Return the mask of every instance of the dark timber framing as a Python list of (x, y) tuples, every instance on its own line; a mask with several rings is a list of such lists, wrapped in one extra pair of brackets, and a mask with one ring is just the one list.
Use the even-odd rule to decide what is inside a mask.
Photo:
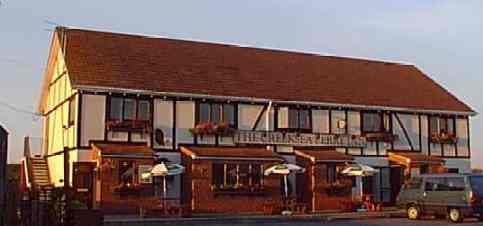
[[(176, 132), (177, 125), (177, 100), (173, 100), (172, 103), (172, 111), (173, 115), (172, 120), (173, 120), (172, 125), (172, 150), (177, 150), (177, 138), (176, 140), (177, 134), (176, 135), (177, 131)], [(195, 107), (195, 113), (196, 111), (196, 105)], [(195, 141), (196, 143), (196, 140)]]
[(76, 146), (79, 147), (81, 146), (81, 140), (82, 122), (82, 108), (83, 100), (82, 102), (83, 96), (81, 91), (78, 96), (77, 107), (77, 127)]
[(418, 114), (418, 129), (419, 135), (418, 133), (419, 137), (418, 135), (419, 143), (419, 151), (421, 152), (423, 151), (422, 136), (422, 129), (421, 114)]
[(410, 147), (411, 151), (414, 151), (414, 147), (407, 131), (404, 125), (400, 119), (398, 114), (394, 114), (395, 117), (398, 123), (401, 128), (406, 139), (407, 140)]
[(468, 158), (471, 158), (471, 144), (470, 140), (471, 142), (470, 137), (470, 124), (469, 117), (466, 117), (467, 127), (467, 137), (468, 143), (467, 141), (468, 145), (467, 143), (468, 147)]
[[(389, 115), (389, 131), (394, 135), (394, 121), (392, 115), (395, 117), (401, 127), (406, 138), (412, 150), (421, 152), (423, 148), (422, 117), (426, 116), (428, 128), (428, 156), (432, 152), (430, 137), (431, 122), (430, 118), (436, 114), (418, 113), (413, 113), (394, 111), (371, 110), (371, 111), (354, 108), (339, 108), (315, 106), (308, 106), (296, 104), (290, 105), (286, 104), (282, 105), (275, 103), (272, 106), (274, 110), (273, 121), (273, 130), (279, 130), (279, 107), (285, 107), (310, 110), (310, 122), (311, 130), (318, 125), (313, 125), (313, 110), (326, 110), (328, 113), (328, 127), (329, 133), (333, 133), (333, 123), (332, 110), (343, 111), (346, 123), (345, 132), (347, 135), (351, 124), (348, 114), (353, 111), (358, 113), (360, 118), (360, 123), (359, 130), (363, 136), (363, 112), (376, 112)], [(234, 123), (238, 129), (239, 111), (239, 104), (254, 105), (259, 105), (263, 106), (262, 110), (258, 114), (256, 126), (261, 122), (268, 108), (268, 104), (263, 105), (257, 102), (241, 101), (237, 101), (184, 97), (169, 97), (157, 95), (142, 95), (84, 91), (77, 91), (61, 103), (54, 108), (59, 108), (62, 104), (78, 95), (78, 100), (77, 109), (78, 113), (77, 120), (77, 144), (75, 148), (80, 149), (89, 149), (90, 147), (85, 147), (81, 145), (82, 117), (82, 108), (83, 96), (87, 94), (101, 95), (106, 96), (106, 103), (105, 120), (108, 120), (110, 107), (110, 96), (122, 96), (139, 99), (148, 99), (150, 103), (151, 123), (154, 123), (154, 100), (159, 99), (172, 101), (173, 114), (172, 137), (172, 149), (154, 149), (162, 151), (173, 151), (177, 150), (177, 130), (176, 132), (177, 122), (177, 106), (176, 101), (193, 101), (195, 105), (195, 124), (199, 121), (198, 117), (199, 101), (214, 103), (226, 103), (233, 104), (235, 117)], [(412, 141), (409, 136), (405, 127), (397, 114), (417, 115), (417, 119), (419, 135), (419, 150), (416, 150)], [(361, 150), (360, 155), (356, 154), (354, 156), (365, 157), (386, 157), (387, 154), (382, 155), (380, 142), (376, 142), (376, 155), (368, 155), (364, 152), (364, 148), (360, 148)], [(469, 158), (471, 154), (469, 139), (469, 127), (468, 130), (468, 156), (459, 156), (458, 145), (455, 143), (455, 156), (448, 156), (443, 153), (440, 154), (445, 157), (456, 158)], [(465, 119), (467, 122), (467, 126), (469, 126), (469, 121), (467, 116), (459, 116), (453, 115), (454, 119), (453, 126), (456, 133), (457, 119)], [(108, 142), (108, 131), (104, 127), (104, 140)], [(149, 137), (151, 146), (154, 150), (153, 134)], [(193, 145), (198, 144), (196, 137), (193, 137)], [(219, 146), (219, 138), (215, 138), (215, 145)], [(391, 149), (394, 149), (394, 142), (390, 142)], [(349, 148), (345, 148), (345, 152), (349, 154)]]
[(254, 131), (257, 130), (258, 125), (265, 114), (268, 108), (268, 104), (264, 105), (263, 106), (259, 113), (258, 114), (256, 119), (253, 125), (252, 124), (252, 129), (250, 130)]

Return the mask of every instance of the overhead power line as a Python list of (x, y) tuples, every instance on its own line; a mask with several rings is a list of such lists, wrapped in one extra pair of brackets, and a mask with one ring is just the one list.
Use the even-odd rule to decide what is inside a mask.
[(41, 117), (41, 115), (40, 113), (36, 113), (25, 109), (20, 108), (8, 103), (1, 101), (0, 102), (0, 106), (3, 107), (7, 108), (15, 112), (26, 114), (37, 117)]

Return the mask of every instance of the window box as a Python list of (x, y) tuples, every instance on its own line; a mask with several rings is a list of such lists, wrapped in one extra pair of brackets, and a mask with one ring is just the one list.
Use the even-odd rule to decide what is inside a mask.
[(331, 183), (327, 183), (327, 182), (319, 184), (318, 188), (319, 188), (325, 191), (328, 195), (333, 196), (346, 196), (351, 194), (352, 192), (352, 181), (350, 180), (338, 180), (338, 181)]
[(195, 126), (194, 128), (190, 129), (190, 133), (191, 132), (193, 136), (200, 136), (201, 138), (206, 135), (216, 135), (224, 137), (233, 136), (235, 132), (235, 129), (231, 128), (228, 123), (222, 123), (216, 124), (209, 122), (211, 123), (202, 123)]
[(443, 133), (435, 133), (431, 134), (431, 139), (430, 137), (431, 143), (448, 144), (453, 144), (457, 143), (458, 139), (454, 133), (447, 133), (441, 132)]
[(375, 141), (384, 142), (392, 142), (398, 139), (398, 136), (389, 132), (369, 132), (365, 134), (366, 140), (370, 142), (377, 142)]
[(116, 186), (113, 188), (113, 192), (116, 194), (120, 195), (121, 197), (124, 196), (139, 196), (140, 193), (142, 189), (142, 187), (138, 185), (127, 184), (123, 184)]
[(108, 131), (121, 132), (138, 132), (147, 133), (151, 132), (151, 125), (150, 121), (140, 120), (112, 120), (106, 122), (106, 127)]
[(215, 196), (223, 195), (236, 196), (263, 196), (267, 194), (266, 190), (263, 186), (259, 185), (248, 186), (240, 185), (211, 185), (211, 190)]

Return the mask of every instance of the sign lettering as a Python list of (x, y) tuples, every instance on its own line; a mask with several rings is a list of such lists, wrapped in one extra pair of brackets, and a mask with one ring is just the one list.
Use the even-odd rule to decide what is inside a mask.
[(340, 134), (325, 134), (303, 133), (286, 132), (268, 131), (248, 131), (240, 130), (235, 133), (234, 140), (235, 143), (244, 144), (252, 144), (275, 145), (311, 146), (341, 147), (346, 147), (365, 148), (367, 143), (366, 138), (358, 135)]

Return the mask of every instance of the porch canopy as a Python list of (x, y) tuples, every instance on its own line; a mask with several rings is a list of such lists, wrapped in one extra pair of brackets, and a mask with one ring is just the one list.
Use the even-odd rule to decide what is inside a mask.
[(144, 159), (154, 159), (155, 155), (153, 150), (146, 143), (142, 142), (135, 143), (119, 142), (92, 142), (91, 145), (94, 151), (97, 158), (121, 158)]
[(295, 155), (309, 160), (312, 164), (323, 163), (342, 163), (351, 162), (353, 161), (353, 157), (337, 151), (333, 149), (319, 148), (313, 148), (309, 149), (296, 149), (295, 151)]
[(436, 156), (431, 156), (418, 152), (410, 151), (394, 150), (393, 150), (388, 152), (389, 161), (402, 165), (406, 167), (417, 167), (427, 165), (443, 165), (445, 161), (441, 158)]
[(181, 152), (189, 157), (194, 160), (232, 160), (236, 161), (239, 160), (262, 161), (273, 161), (282, 162), (283, 158), (279, 155), (270, 150), (262, 147), (212, 147), (190, 146), (181, 146)]

